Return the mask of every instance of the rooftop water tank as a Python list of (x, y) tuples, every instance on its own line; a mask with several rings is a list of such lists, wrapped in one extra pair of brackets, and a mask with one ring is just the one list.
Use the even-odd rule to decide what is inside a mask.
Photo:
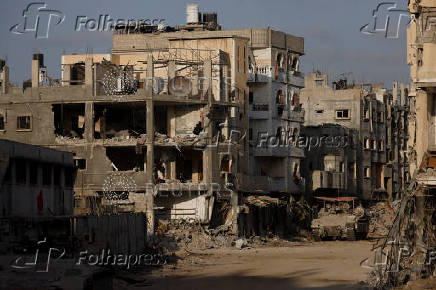
[(186, 23), (189, 24), (195, 24), (199, 23), (199, 8), (198, 4), (197, 4), (189, 3), (191, 4), (187, 4), (186, 13)]

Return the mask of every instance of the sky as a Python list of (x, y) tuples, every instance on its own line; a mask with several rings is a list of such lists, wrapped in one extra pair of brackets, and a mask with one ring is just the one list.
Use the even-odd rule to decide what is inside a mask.
[[(2, 0), (0, 12), (0, 58), (6, 59), (10, 69), (10, 78), (12, 82), (21, 86), (23, 80), (30, 78), (32, 53), (43, 53), (49, 75), (54, 78), (60, 78), (61, 54), (82, 53), (110, 53), (112, 32), (108, 31), (87, 31), (82, 27), (81, 31), (75, 31), (77, 18), (84, 19), (98, 19), (100, 15), (109, 15), (114, 19), (165, 19), (165, 24), (172, 26), (185, 24), (186, 19), (186, 3), (199, 3), (200, 12), (218, 12), (218, 23), (225, 29), (258, 28), (270, 27), (305, 39), (305, 54), (301, 60), (301, 71), (307, 73), (317, 70), (328, 74), (330, 83), (343, 74), (356, 82), (384, 82), (388, 88), (396, 81), (408, 83), (409, 71), (406, 60), (406, 31), (407, 21), (395, 21), (399, 12), (381, 12), (386, 10), (378, 9), (377, 28), (382, 27), (387, 15), (392, 15), (389, 28), (400, 28), (396, 39), (396, 29), (387, 38), (383, 32), (372, 33), (371, 25), (362, 33), (361, 28), (367, 24), (374, 23), (373, 13), (380, 3), (387, 3), (385, 7), (394, 7), (399, 10), (407, 8), (407, 0), (317, 0), (203, 0), (199, 1), (171, 0), (90, 0), (86, 1), (44, 0), (29, 1), (15, 0)], [(46, 5), (39, 13), (41, 24), (48, 18), (47, 10), (54, 10), (58, 16), (52, 16), (47, 38), (35, 38), (35, 32), (23, 29), (23, 11), (29, 4), (40, 1), (40, 6)], [(21, 25), (16, 29), (10, 29), (17, 24)], [(42, 28), (42, 36), (47, 29)], [(63, 17), (63, 22), (56, 24)]]

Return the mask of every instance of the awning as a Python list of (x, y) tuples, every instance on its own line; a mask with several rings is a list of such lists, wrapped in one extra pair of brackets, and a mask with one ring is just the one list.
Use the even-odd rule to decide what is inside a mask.
[(345, 202), (349, 202), (357, 199), (357, 197), (338, 197), (334, 198), (330, 197), (313, 197), (319, 200), (328, 201)]

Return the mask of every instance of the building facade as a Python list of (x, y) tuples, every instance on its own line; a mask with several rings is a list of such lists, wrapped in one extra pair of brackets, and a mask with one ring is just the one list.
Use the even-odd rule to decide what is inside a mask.
[[(400, 85), (400, 94), (398, 95), (398, 86), (395, 82), (392, 92), (380, 88), (383, 85), (349, 85), (345, 78), (335, 83), (333, 88), (327, 84), (327, 76), (315, 73), (307, 76), (305, 86), (301, 95), (301, 101), (306, 112), (305, 123), (309, 134), (313, 134), (313, 126), (317, 126), (319, 130), (318, 137), (330, 137), (334, 140), (345, 135), (348, 142), (341, 142), (333, 146), (319, 146), (319, 150), (314, 150), (306, 153), (308, 163), (321, 160), (321, 166), (314, 168), (315, 172), (306, 171), (311, 180), (312, 187), (309, 192), (314, 190), (313, 183), (320, 183), (319, 170), (339, 173), (332, 185), (328, 183), (321, 187), (323, 192), (334, 191), (356, 195), (364, 200), (383, 199), (396, 199), (401, 197), (401, 193), (408, 178), (407, 156), (405, 156), (407, 140), (407, 120), (408, 112), (407, 91), (404, 85)], [(335, 160), (336, 165), (330, 167), (326, 165), (330, 159)], [(310, 139), (311, 135), (305, 137)]]
[(72, 153), (24, 144), (6, 140), (0, 138), (0, 217), (46, 217), (71, 215), (73, 212), (73, 188), (75, 180), (75, 170)]
[[(215, 13), (180, 27), (140, 26), (131, 27), (117, 26), (113, 34), (112, 54), (62, 55), (62, 78), (57, 83), (47, 77), (42, 54), (34, 54), (32, 62), (32, 78), (28, 88), (11, 87), (5, 80), (0, 98), (0, 113), (4, 126), (0, 133), (1, 138), (73, 152), (77, 173), (74, 188), (75, 214), (86, 214), (114, 212), (146, 212), (150, 235), (156, 219), (194, 219), (206, 223), (210, 221), (214, 207), (219, 200), (228, 200), (232, 205), (231, 221), (236, 230), (240, 194), (302, 193), (304, 189), (299, 173), (303, 150), (296, 148), (257, 148), (252, 137), (260, 132), (275, 136), (280, 132), (290, 130), (296, 135), (303, 120), (298, 103), (298, 91), (303, 84), (298, 72), (299, 57), (303, 54), (303, 39), (269, 29), (220, 30)], [(261, 101), (268, 103), (267, 118), (254, 116), (257, 111), (252, 107)]]

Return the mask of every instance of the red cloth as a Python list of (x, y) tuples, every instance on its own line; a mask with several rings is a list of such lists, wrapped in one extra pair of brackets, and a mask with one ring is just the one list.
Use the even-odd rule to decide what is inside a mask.
[(37, 197), (37, 205), (38, 211), (43, 211), (43, 192), (41, 189)]

